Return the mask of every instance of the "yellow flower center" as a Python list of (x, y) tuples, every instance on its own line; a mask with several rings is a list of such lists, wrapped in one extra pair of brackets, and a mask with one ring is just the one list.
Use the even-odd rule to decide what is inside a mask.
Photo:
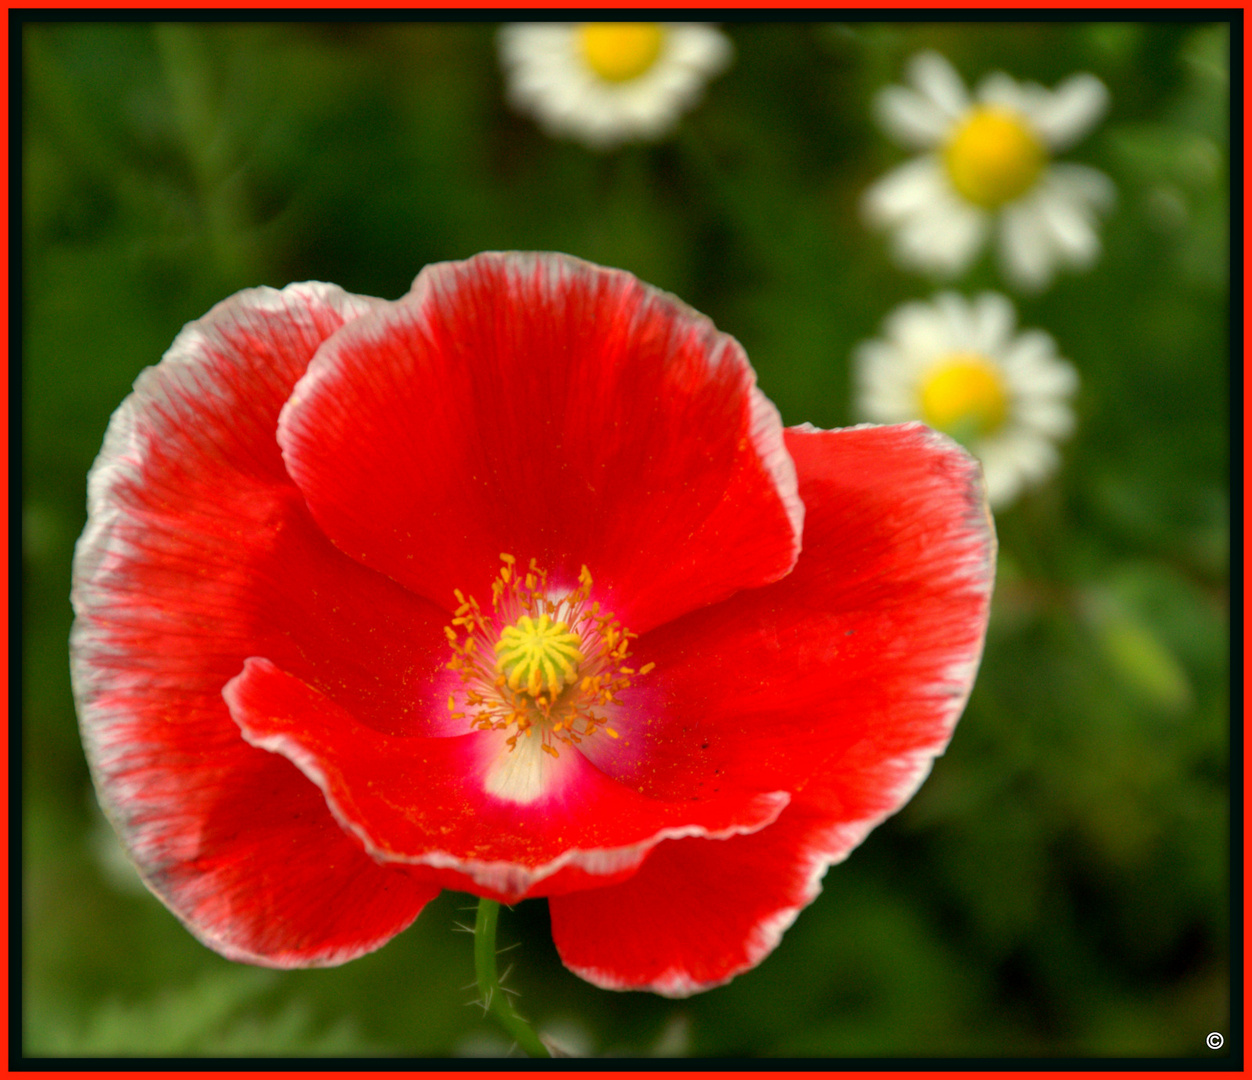
[(602, 731), (615, 740), (619, 734), (609, 725), (609, 713), (635, 676), (648, 674), (655, 665), (650, 663), (636, 669), (626, 665), (634, 635), (590, 598), (592, 578), (584, 565), (575, 589), (558, 598), (548, 591), (546, 574), (532, 558), (528, 571), (520, 572), (512, 555), (501, 554), (503, 566), (492, 587), (492, 612), (484, 613), (475, 599), (456, 591), (458, 606), (445, 632), (454, 655), (448, 666), (460, 675), (462, 690), (449, 696), (448, 705), (453, 719), (466, 720), (472, 728), (485, 731), (514, 729), (506, 743), (513, 749), (520, 738), (538, 736), (543, 751), (559, 757), (555, 743), (574, 745)]
[(523, 689), (532, 697), (537, 697), (544, 689), (553, 697), (576, 678), (579, 666), (584, 658), (578, 647), (581, 641), (579, 635), (569, 632), (566, 621), (553, 622), (546, 610), (536, 619), (523, 614), (516, 623), (505, 627), (494, 647), (497, 656), (495, 670), (506, 675), (508, 687), (515, 691)]
[(950, 179), (957, 192), (969, 201), (986, 208), (993, 209), (1018, 198), (1035, 184), (1047, 161), (1046, 150), (1041, 141), (1018, 114), (1005, 109), (990, 106), (975, 108), (957, 127), (943, 151), (944, 162)]
[(625, 82), (639, 77), (651, 68), (660, 54), (664, 37), (662, 27), (655, 23), (632, 22), (628, 23), (584, 23), (579, 28), (579, 41), (584, 58), (596, 75), (609, 82)]
[(923, 379), (920, 390), (922, 416), (927, 424), (950, 435), (964, 444), (992, 434), (1006, 421), (1008, 410), (1008, 391), (997, 367), (981, 355), (967, 352), (957, 352), (945, 356), (932, 366)]

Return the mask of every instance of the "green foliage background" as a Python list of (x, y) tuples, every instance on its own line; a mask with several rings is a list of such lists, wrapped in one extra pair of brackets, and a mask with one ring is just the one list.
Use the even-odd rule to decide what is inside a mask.
[[(545, 902), (527, 901), (502, 920), (522, 1012), (584, 1053), (807, 1056), (1208, 1056), (1205, 1034), (1229, 1031), (1229, 564), (1228, 27), (1164, 23), (732, 24), (737, 60), (670, 141), (601, 154), (549, 138), (505, 106), (492, 24), (27, 24), (22, 31), (23, 956), (25, 1053), (41, 1055), (439, 1055), (502, 1052), (507, 1046), (472, 1004), (468, 897), (446, 893), (385, 949), (338, 969), (274, 973), (234, 965), (201, 946), (138, 883), (93, 803), (67, 676), (69, 560), (85, 518), (85, 479), (111, 412), (185, 324), (240, 287), (321, 278), (358, 293), (397, 298), (424, 264), (490, 249), (557, 249), (627, 270), (682, 297), (742, 341), (786, 423), (850, 424), (849, 353), (899, 301), (932, 295), (936, 284), (896, 269), (856, 213), (860, 192), (904, 155), (874, 129), (869, 102), (919, 48), (938, 47), (972, 81), (996, 67), (1050, 86), (1077, 69), (1096, 72), (1113, 94), (1107, 121), (1069, 156), (1106, 170), (1120, 189), (1098, 266), (1018, 303), (1022, 325), (1046, 328), (1080, 372), (1079, 425), (1057, 477), (1000, 515), (999, 581), (983, 669), (953, 743), (915, 799), (826, 877), (824, 891), (762, 965), (725, 987), (683, 1002), (599, 991), (563, 970), (550, 941)], [(1003, 286), (987, 259), (959, 284), (966, 293)]]

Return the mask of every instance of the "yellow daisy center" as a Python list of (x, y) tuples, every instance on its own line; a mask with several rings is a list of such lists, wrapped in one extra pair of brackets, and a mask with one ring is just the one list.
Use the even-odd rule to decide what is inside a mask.
[(1008, 392), (1002, 375), (996, 365), (981, 355), (969, 352), (956, 352), (943, 357), (930, 368), (921, 382), (920, 393), (922, 418), (931, 426), (967, 443), (994, 433), (1004, 424), (1008, 413)]
[(655, 23), (586, 23), (579, 26), (578, 37), (584, 59), (597, 76), (609, 82), (625, 82), (639, 77), (651, 68), (660, 54), (664, 36), (662, 27)]
[(967, 200), (985, 208), (994, 209), (1017, 198), (1034, 186), (1048, 159), (1043, 143), (1018, 114), (1006, 109), (988, 106), (976, 108), (958, 125), (945, 146), (943, 156), (948, 175), (957, 192)]
[(538, 737), (541, 750), (558, 757), (557, 743), (574, 745), (602, 731), (615, 740), (619, 735), (610, 725), (610, 713), (635, 676), (645, 675), (655, 667), (650, 662), (637, 669), (627, 666), (631, 641), (637, 637), (590, 598), (592, 578), (583, 566), (575, 589), (557, 597), (547, 587), (547, 575), (532, 558), (528, 571), (520, 571), (513, 555), (501, 554), (502, 567), (492, 587), (492, 613), (485, 613), (474, 598), (455, 592), (459, 606), (445, 632), (454, 655), (448, 666), (459, 674), (463, 688), (447, 700), (452, 717), (478, 730), (512, 730), (506, 744), (513, 749), (521, 737)]

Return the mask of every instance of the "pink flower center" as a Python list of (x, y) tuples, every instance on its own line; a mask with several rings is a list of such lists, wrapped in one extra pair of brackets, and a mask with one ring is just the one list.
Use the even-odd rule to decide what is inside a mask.
[(459, 606), (445, 631), (454, 655), (448, 666), (460, 674), (462, 693), (449, 695), (448, 703), (453, 719), (466, 719), (472, 728), (484, 731), (513, 729), (506, 743), (513, 750), (520, 739), (538, 737), (541, 750), (557, 758), (557, 742), (573, 746), (601, 732), (614, 739), (619, 735), (609, 724), (609, 714), (635, 676), (649, 673), (654, 663), (635, 669), (626, 665), (630, 641), (637, 637), (590, 597), (592, 577), (583, 565), (575, 590), (556, 596), (548, 589), (547, 574), (531, 559), (528, 570), (520, 573), (513, 555), (501, 554), (503, 566), (492, 587), (492, 614), (484, 613), (475, 599), (455, 590)]

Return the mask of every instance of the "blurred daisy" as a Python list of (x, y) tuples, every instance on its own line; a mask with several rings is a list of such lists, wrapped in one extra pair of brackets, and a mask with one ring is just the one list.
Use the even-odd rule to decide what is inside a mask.
[(875, 98), (878, 122), (901, 145), (926, 152), (889, 173), (866, 191), (862, 207), (870, 224), (894, 231), (894, 253), (901, 265), (949, 277), (966, 269), (995, 231), (1000, 261), (1008, 278), (1022, 290), (1038, 290), (1049, 284), (1057, 266), (1084, 268), (1092, 264), (1101, 250), (1096, 228), (1097, 213), (1110, 207), (1116, 194), (1109, 178), (1094, 168), (1072, 163), (1052, 163), (1051, 155), (1071, 148), (1097, 123), (1107, 107), (1108, 93), (1100, 80), (1089, 74), (1074, 74), (1050, 91), (1035, 83), (1019, 83), (999, 71), (984, 78), (972, 101), (955, 69), (937, 52), (916, 55), (907, 66), (910, 87), (888, 86)]
[(859, 412), (865, 419), (886, 424), (918, 419), (958, 440), (982, 461), (991, 505), (1001, 508), (1014, 500), (1023, 488), (1034, 485), (1058, 466), (1056, 442), (1071, 431), (1075, 419), (1068, 403), (1079, 382), (1074, 368), (1058, 356), (1053, 338), (1038, 329), (1015, 333), (1015, 312), (1008, 298), (987, 292), (972, 302), (948, 291), (929, 302), (906, 302), (887, 317), (882, 338), (858, 345), (854, 357)]
[(624, 141), (657, 139), (671, 132), (681, 114), (697, 102), (708, 79), (726, 69), (732, 57), (732, 43), (719, 30), (703, 24), (621, 23), (522, 23), (503, 26), (499, 36), (500, 55), (507, 74), (509, 101), (521, 111), (532, 114), (548, 135), (575, 138), (596, 149), (609, 149)]

